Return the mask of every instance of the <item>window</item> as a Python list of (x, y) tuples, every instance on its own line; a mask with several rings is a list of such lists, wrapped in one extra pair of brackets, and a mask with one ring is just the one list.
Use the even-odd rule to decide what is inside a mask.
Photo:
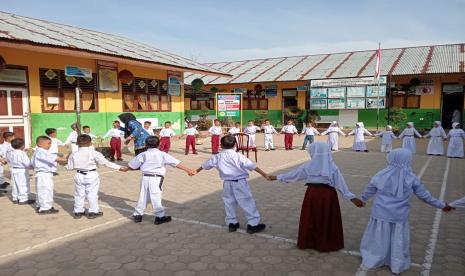
[(391, 98), (390, 105), (391, 107), (410, 108), (420, 108), (420, 102), (421, 96), (419, 95), (406, 95), (398, 94), (396, 95), (392, 95)]
[(253, 94), (251, 90), (246, 91), (248, 93), (243, 95), (243, 109), (246, 110), (267, 110), (268, 108), (268, 99), (265, 98), (265, 96), (264, 92), (254, 93)]
[(77, 78), (65, 76), (63, 70), (55, 70), (39, 68), (42, 102), (42, 108), (44, 112), (73, 112), (76, 108), (76, 101), (75, 88), (78, 87), (82, 90), (81, 99), (81, 111), (86, 112), (93, 112), (98, 111), (97, 95), (96, 88), (96, 76), (94, 73), (92, 79)]
[(214, 99), (206, 98), (198, 98), (196, 99), (191, 99), (190, 109), (193, 110), (198, 110), (207, 109), (212, 110), (215, 108), (214, 103)]
[(131, 84), (122, 84), (123, 98), (123, 107), (124, 111), (171, 111), (171, 99), (167, 92), (167, 82), (163, 80), (153, 80), (149, 79), (135, 78)]

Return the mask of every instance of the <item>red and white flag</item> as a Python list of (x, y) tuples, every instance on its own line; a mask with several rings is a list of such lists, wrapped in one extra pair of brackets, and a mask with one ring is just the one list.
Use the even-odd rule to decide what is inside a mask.
[(380, 43), (376, 54), (376, 60), (375, 75), (375, 79), (378, 80), (380, 79), (380, 64), (381, 54)]

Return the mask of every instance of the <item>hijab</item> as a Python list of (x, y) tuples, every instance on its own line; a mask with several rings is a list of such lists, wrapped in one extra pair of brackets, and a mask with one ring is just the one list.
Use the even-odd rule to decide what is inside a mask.
[(391, 131), (392, 131), (392, 126), (391, 125), (387, 125), (386, 128)]
[(308, 152), (311, 158), (311, 160), (304, 165), (304, 169), (308, 179), (315, 177), (324, 178), (330, 182), (332, 178), (333, 173), (338, 169), (332, 158), (332, 154), (330, 148), (328, 144), (324, 142), (313, 142), (308, 148)]
[(413, 128), (414, 127), (414, 123), (412, 122), (408, 122), (407, 125), (412, 127)]
[(336, 122), (338, 121), (332, 121), (332, 124), (331, 122), (330, 127), (336, 127), (338, 123)]
[(402, 148), (398, 148), (390, 152), (387, 157), (388, 165), (386, 168), (380, 171), (372, 178), (371, 182), (375, 185), (377, 189), (397, 198), (403, 198), (405, 193), (410, 191), (414, 183), (417, 179), (417, 176), (412, 171), (411, 167), (412, 157), (412, 153), (408, 150)]
[(124, 122), (124, 130), (125, 134), (124, 137), (126, 138), (130, 136), (130, 132), (128, 128), (128, 123), (133, 120), (136, 120), (136, 117), (131, 113), (123, 113), (118, 116), (118, 117), (123, 124)]
[(455, 122), (453, 124), (452, 122), (452, 126), (455, 130), (459, 124), (460, 123)]

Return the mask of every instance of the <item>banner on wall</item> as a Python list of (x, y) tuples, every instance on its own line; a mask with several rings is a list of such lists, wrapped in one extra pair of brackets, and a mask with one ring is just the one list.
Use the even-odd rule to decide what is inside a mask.
[(328, 99), (328, 109), (345, 109), (345, 98), (341, 98), (339, 99)]
[(346, 107), (348, 109), (364, 109), (365, 107), (365, 98), (347, 98), (347, 102)]
[(183, 79), (182, 74), (183, 73), (179, 72), (168, 71), (168, 94), (171, 96), (181, 96), (181, 88)]
[(273, 85), (271, 85), (265, 86), (265, 97), (268, 98), (277, 97), (278, 86), (275, 84)]
[(242, 108), (241, 101), (241, 94), (223, 94), (217, 93), (216, 96), (216, 105), (217, 117), (218, 119), (222, 118), (231, 117), (241, 117), (241, 112)]
[(118, 68), (117, 63), (104, 61), (97, 61), (97, 73), (98, 91), (105, 92), (119, 92), (118, 72)]
[(311, 99), (310, 102), (310, 109), (317, 110), (327, 109), (328, 108), (327, 103), (327, 99)]
[(366, 98), (366, 108), (369, 109), (376, 109), (379, 107), (380, 109), (385, 108), (385, 98)]

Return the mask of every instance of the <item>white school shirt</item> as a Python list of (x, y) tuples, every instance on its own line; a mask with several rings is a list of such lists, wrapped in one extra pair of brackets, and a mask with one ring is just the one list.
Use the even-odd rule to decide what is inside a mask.
[(68, 160), (67, 170), (82, 170), (84, 171), (97, 169), (98, 166), (104, 166), (108, 167), (112, 169), (118, 170), (122, 167), (116, 164), (109, 161), (100, 153), (89, 147), (79, 147), (77, 151), (71, 154)]
[(176, 135), (174, 131), (170, 128), (162, 128), (160, 131), (160, 137), (174, 137)]
[(64, 143), (65, 145), (76, 144), (77, 140), (78, 134), (76, 131), (72, 131), (69, 135)]
[(155, 174), (163, 176), (166, 174), (166, 170), (165, 166), (169, 165), (175, 167), (182, 162), (170, 155), (155, 148), (151, 148), (146, 151), (138, 155), (129, 162), (128, 166), (133, 169), (140, 169), (143, 174)]
[(381, 133), (377, 134), (377, 136), (382, 138), (382, 144), (384, 145), (388, 145), (392, 144), (393, 139), (397, 138), (396, 137), (392, 131), (382, 131)]
[(465, 197), (462, 198), (454, 201), (449, 204), (451, 207), (458, 208), (465, 208)]
[(399, 138), (408, 137), (415, 137), (415, 135), (419, 137), (422, 137), (415, 128), (411, 127), (413, 128), (405, 128), (399, 136)]
[(10, 168), (18, 169), (28, 169), (31, 165), (31, 164), (30, 160), (25, 151), (16, 149), (12, 149), (14, 150), (7, 152), (7, 156), (6, 157), (7, 161), (9, 164)]
[(56, 154), (51, 153), (51, 152), (39, 147), (38, 146), (33, 155), (31, 162), (35, 172), (47, 172), (52, 173), (57, 171), (57, 165), (56, 161), (57, 157)]
[(108, 137), (115, 138), (119, 138), (124, 137), (124, 132), (119, 129), (120, 128), (113, 128), (109, 130), (108, 131), (103, 137), (104, 139)]
[(302, 134), (314, 136), (316, 134), (321, 134), (316, 129), (312, 127), (308, 128), (309, 127), (304, 127), (303, 131), (302, 129)]
[(451, 137), (461, 137), (465, 138), (465, 131), (462, 129), (451, 129), (448, 134), (447, 136), (448, 138)]
[(219, 172), (220, 178), (225, 181), (245, 179), (249, 177), (248, 171), (252, 171), (256, 168), (256, 164), (243, 155), (238, 153), (233, 149), (227, 149), (222, 151), (218, 154), (212, 156), (209, 160), (205, 161), (202, 165), (202, 169), (208, 170), (212, 168), (216, 168)]
[(0, 157), (5, 158), (6, 158), (6, 156), (8, 152), (13, 150), (13, 148), (12, 148), (10, 143), (5, 141), (1, 144), (0, 145)]
[(217, 126), (212, 126), (208, 131), (210, 134), (215, 135), (221, 135), (222, 133), (222, 128)]
[[(50, 138), (52, 142), (51, 143), (50, 150), (49, 148), (48, 152), (54, 154), (58, 154), (59, 151), (58, 146), (64, 146), (65, 144), (63, 142), (56, 138), (48, 137)], [(37, 146), (36, 148), (38, 148)]]
[(233, 134), (237, 134), (241, 132), (241, 129), (239, 128), (233, 127), (229, 129), (228, 133)]
[(265, 134), (278, 134), (278, 133), (272, 125), (264, 125), (263, 128)]
[(249, 126), (245, 128), (244, 129), (244, 133), (247, 134), (251, 135), (256, 134), (257, 131), (260, 131), (260, 128), (254, 125), (255, 126)]
[(290, 134), (298, 133), (298, 132), (295, 126), (293, 125), (286, 125), (282, 128), (281, 132), (287, 133)]
[(200, 133), (196, 130), (196, 129), (192, 127), (193, 128), (186, 128), (184, 132), (185, 135), (190, 136), (194, 136)]

